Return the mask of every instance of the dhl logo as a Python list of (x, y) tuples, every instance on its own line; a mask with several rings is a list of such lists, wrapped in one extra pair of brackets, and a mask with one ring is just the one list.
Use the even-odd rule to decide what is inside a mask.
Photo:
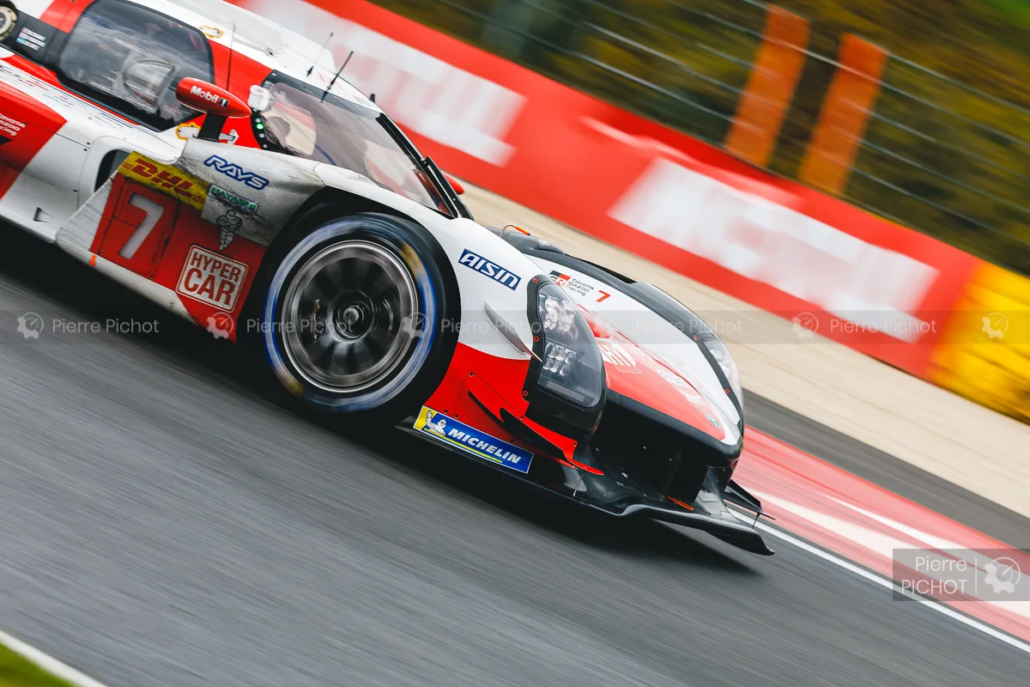
[(205, 201), (209, 191), (209, 184), (188, 174), (177, 168), (154, 161), (134, 152), (128, 156), (118, 169), (121, 174), (172, 197), (198, 210), (203, 210)]

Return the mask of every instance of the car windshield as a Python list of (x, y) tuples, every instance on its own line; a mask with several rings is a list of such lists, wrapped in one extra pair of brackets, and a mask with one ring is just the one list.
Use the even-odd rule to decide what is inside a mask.
[(362, 174), (374, 183), (430, 208), (447, 213), (448, 209), (437, 189), (424, 171), (385, 126), (385, 115), (332, 94), (324, 94), (316, 88), (274, 73), (262, 86), (271, 94), (268, 106), (253, 116), (256, 137), (264, 148), (330, 164)]
[(198, 30), (148, 8), (118, 0), (97, 0), (85, 10), (68, 37), (57, 61), (57, 73), (62, 81), (73, 90), (154, 129), (163, 130), (196, 116), (197, 112), (178, 102), (175, 96), (175, 87), (182, 78), (192, 77), (207, 81), (213, 79), (213, 66), (210, 46), (206, 37)]

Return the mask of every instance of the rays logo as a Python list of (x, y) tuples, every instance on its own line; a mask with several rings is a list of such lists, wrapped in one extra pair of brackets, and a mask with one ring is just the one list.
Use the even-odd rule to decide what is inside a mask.
[(220, 173), (230, 178), (240, 182), (255, 190), (262, 190), (269, 184), (269, 180), (257, 174), (243, 170), (240, 166), (229, 162), (217, 155), (212, 155), (203, 163), (208, 167), (212, 167)]
[(506, 270), (498, 265), (467, 249), (465, 249), (459, 260), (459, 263), (484, 275), (500, 283), (513, 291), (516, 290), (521, 280), (520, 277)]

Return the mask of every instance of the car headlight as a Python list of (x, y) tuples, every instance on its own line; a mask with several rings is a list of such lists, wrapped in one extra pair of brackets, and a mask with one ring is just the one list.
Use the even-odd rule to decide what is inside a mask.
[(739, 403), (743, 408), (743, 397), (739, 371), (726, 345), (717, 337), (702, 338), (700, 342), (704, 345), (716, 362), (726, 378)]
[(586, 430), (592, 430), (596, 425), (604, 402), (606, 386), (603, 361), (594, 336), (584, 316), (563, 290), (547, 277), (536, 277), (530, 292), (529, 315), (533, 325), (534, 352), (538, 359), (532, 362), (527, 380), (527, 398), (530, 403), (531, 415), (543, 415)]
[(599, 349), (586, 321), (575, 304), (554, 283), (546, 283), (537, 290), (537, 310), (542, 361), (538, 381), (539, 387), (584, 408), (592, 408), (602, 400), (605, 386), (602, 360)]

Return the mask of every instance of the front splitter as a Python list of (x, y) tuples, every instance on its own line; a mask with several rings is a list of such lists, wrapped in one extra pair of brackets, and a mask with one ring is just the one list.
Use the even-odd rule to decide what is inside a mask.
[(614, 517), (652, 519), (704, 531), (737, 548), (760, 555), (773, 555), (774, 551), (768, 547), (760, 533), (754, 527), (754, 521), (749, 522), (729, 509), (719, 495), (702, 492), (690, 510), (674, 503), (655, 493), (650, 493), (634, 483), (606, 475), (596, 475), (540, 455), (535, 456), (528, 471), (523, 473), (483, 459), (446, 442), (434, 441), (426, 434), (414, 429), (412, 422), (405, 422), (397, 427), (403, 431), (477, 463), (576, 503)]

